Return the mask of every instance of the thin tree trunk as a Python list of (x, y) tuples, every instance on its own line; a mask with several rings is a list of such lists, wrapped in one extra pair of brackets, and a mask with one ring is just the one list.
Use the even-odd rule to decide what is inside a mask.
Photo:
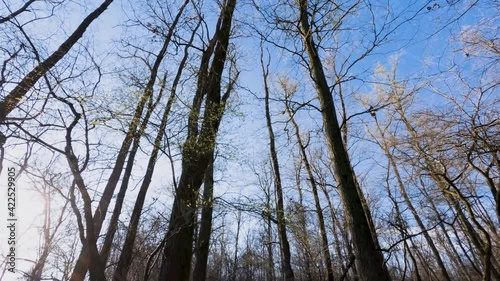
[(94, 231), (94, 220), (92, 214), (91, 198), (81, 173), (78, 159), (73, 152), (71, 132), (74, 127), (79, 121), (81, 114), (76, 113), (73, 106), (71, 106), (75, 115), (75, 118), (67, 130), (66, 135), (65, 155), (74, 178), (74, 181), (79, 190), (84, 202), (84, 216), (86, 227), (85, 231), (86, 237), (82, 242), (85, 242), (88, 249), (89, 257), (90, 281), (106, 281), (104, 271), (105, 266), (102, 263), (97, 247), (97, 237)]
[(237, 216), (237, 225), (235, 241), (234, 248), (235, 248), (234, 253), (232, 264), (233, 264), (231, 276), (231, 281), (236, 281), (238, 268), (238, 248), (240, 232), (241, 224), (241, 211), (238, 211)]
[[(135, 203), (126, 237), (119, 260), (118, 264), (113, 277), (115, 281), (126, 279), (132, 260), (133, 249), (141, 215), (146, 196), (153, 174), (163, 138), (172, 106), (175, 100), (177, 87), (182, 75), (186, 63), (188, 58), (188, 49), (194, 38), (196, 31), (200, 25), (201, 21), (192, 33), (190, 40), (186, 45), (184, 51), (184, 55), (179, 65), (176, 75), (172, 84), (171, 92), (165, 108), (163, 114), (154, 143), (154, 147), (149, 159), (148, 168), (143, 180), (142, 184)], [(183, 3), (185, 4), (179, 9), (178, 18), (182, 13), (184, 7), (188, 4), (189, 0)], [(164, 84), (162, 87), (162, 91), (165, 86)]]
[[(320, 180), (319, 188), (320, 187), (327, 201), (327, 202), (332, 220), (333, 229), (335, 238), (339, 236), (335, 232), (335, 228), (339, 229), (347, 251), (347, 255), (346, 264), (350, 262), (349, 261), (354, 255), (352, 247), (347, 233), (346, 228), (341, 225), (339, 220), (335, 213), (336, 213), (334, 208), (330, 197), (324, 185)], [(342, 264), (341, 268), (344, 273), (345, 271), (346, 278), (348, 273), (347, 271), (349, 268), (345, 266), (342, 260), (338, 263)], [(336, 245), (339, 258), (343, 258), (340, 251), (340, 240), (337, 238), (336, 240), (339, 245)], [(353, 272), (354, 280), (358, 280), (357, 277), (357, 269), (354, 263), (352, 266)]]
[(291, 258), (290, 247), (286, 231), (286, 225), (284, 211), (283, 192), (281, 183), (281, 179), (278, 160), (275, 145), (275, 138), (273, 130), (269, 108), (269, 89), (267, 83), (268, 69), (265, 68), (263, 58), (261, 52), (261, 64), (263, 73), (265, 96), (265, 108), (266, 122), (269, 136), (271, 160), (274, 176), (274, 184), (277, 201), (276, 209), (278, 226), (278, 232), (281, 248), (281, 256), (282, 268), (285, 281), (294, 281), (294, 274), (291, 265)]
[[(481, 271), (477, 268), (474, 255), (472, 258), (467, 254), (467, 251), (462, 243), (454, 243), (452, 239), (448, 233), (449, 231), (445, 227), (445, 225), (441, 223), (439, 226), (442, 231), (442, 235), (445, 237), (447, 242), (451, 248), (455, 257), (460, 260), (460, 264), (464, 267), (461, 268), (466, 269), (463, 263), (461, 260), (461, 256), (465, 255), (465, 257), (469, 262), (472, 267), (476, 273), (481, 274)], [(426, 190), (424, 186), (421, 190), (431, 207), (437, 217), (440, 217), (441, 215), (437, 207), (431, 197)], [(451, 226), (456, 237), (460, 237), (455, 227)], [(462, 250), (463, 254), (459, 254), (455, 247), (456, 244)], [(467, 277), (470, 279), (470, 276)], [(466, 274), (470, 275), (469, 273)]]
[[(407, 224), (403, 217), (400, 209), (398, 200), (394, 196), (391, 191), (389, 178), (390, 176), (390, 171), (387, 167), (386, 180), (386, 190), (389, 197), (393, 204), (396, 218), (394, 223), (398, 231), (400, 231), (401, 235), (404, 240), (404, 257), (405, 267), (403, 279), (404, 281), (406, 278), (406, 274), (408, 262), (406, 256), (407, 251), (414, 267), (416, 278), (419, 281), (421, 281), (421, 277), (418, 268), (418, 266), (406, 239), (406, 236), (408, 232)], [(422, 232), (427, 233), (426, 229), (422, 229)], [(399, 260), (396, 256), (396, 260), (399, 266)]]
[(30, 281), (36, 281), (42, 279), (43, 270), (47, 262), (47, 260), (53, 248), (54, 244), (54, 240), (59, 229), (62, 224), (67, 207), (69, 203), (69, 200), (65, 202), (64, 206), (63, 206), (55, 226), (52, 226), (51, 209), (52, 209), (51, 204), (52, 200), (50, 190), (43, 192), (44, 200), (44, 218), (43, 235), (44, 239), (43, 244), (43, 249), (42, 253), (31, 271), (30, 275), (27, 280)]

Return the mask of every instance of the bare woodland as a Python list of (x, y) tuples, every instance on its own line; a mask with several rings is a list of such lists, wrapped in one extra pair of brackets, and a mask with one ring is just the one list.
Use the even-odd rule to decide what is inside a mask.
[(493, 0), (442, 1), (320, 0), (220, 0), (126, 1), (5, 0), (0, 5), (0, 173), (6, 173), (6, 167), (18, 167), (18, 194), (35, 194), (44, 209), (30, 227), (34, 236), (20, 238), (16, 247), (22, 248), (24, 239), (39, 241), (29, 257), (18, 255), (17, 273), (8, 272), (6, 254), (0, 256), (0, 280), (88, 280), (231, 281), (464, 280), (500, 280), (500, 6)]

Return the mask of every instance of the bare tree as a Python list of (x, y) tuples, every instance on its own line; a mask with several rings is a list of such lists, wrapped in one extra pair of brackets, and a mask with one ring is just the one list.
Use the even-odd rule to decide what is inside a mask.
[[(224, 93), (221, 94), (221, 80), (228, 54), (229, 40), (233, 15), (236, 4), (236, 0), (226, 0), (222, 6), (220, 17), (217, 24), (214, 36), (210, 41), (208, 49), (204, 50), (201, 60), (197, 87), (188, 121), (188, 131), (182, 154), (182, 171), (177, 186), (165, 244), (159, 281), (171, 279), (188, 281), (190, 277), (194, 228), (198, 194), (205, 173), (213, 154), (218, 130), (225, 108), (227, 100), (233, 90), (234, 84), (238, 76), (238, 71), (231, 79)], [(200, 110), (203, 100), (205, 100), (202, 124), (200, 130), (198, 126), (200, 119)], [(212, 63), (209, 69), (209, 61), (212, 57)]]
[(286, 228), (285, 213), (283, 198), (283, 190), (278, 159), (277, 155), (274, 131), (273, 130), (269, 106), (269, 92), (268, 81), (269, 70), (268, 65), (266, 66), (263, 56), (263, 50), (261, 46), (261, 64), (263, 76), (265, 99), (265, 107), (266, 121), (269, 137), (269, 146), (272, 166), (274, 179), (274, 184), (277, 202), (276, 203), (276, 212), (278, 228), (278, 232), (281, 248), (281, 260), (283, 271), (284, 280), (294, 280), (294, 274), (291, 265), (291, 260), (290, 245), (288, 240)]
[(307, 1), (299, 1), (300, 23), (301, 36), (303, 37), (305, 49), (309, 58), (309, 65), (311, 73), (321, 106), (321, 111), (325, 127), (325, 133), (334, 168), (337, 181), (344, 206), (354, 244), (354, 250), (360, 275), (363, 280), (390, 280), (388, 272), (385, 266), (383, 256), (378, 247), (378, 243), (373, 236), (373, 226), (370, 225), (370, 220), (367, 216), (367, 206), (362, 203), (359, 187), (353, 170), (341, 135), (339, 123), (337, 118), (333, 100), (329, 87), (312, 33), (307, 7)]

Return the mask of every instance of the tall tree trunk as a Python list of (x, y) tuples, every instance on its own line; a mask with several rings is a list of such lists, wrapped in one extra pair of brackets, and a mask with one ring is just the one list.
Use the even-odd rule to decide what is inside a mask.
[[(353, 276), (353, 280), (358, 280), (357, 270), (354, 262), (350, 262), (354, 257), (352, 246), (349, 237), (345, 219), (343, 223), (340, 222), (337, 212), (334, 207), (329, 193), (326, 187), (326, 181), (316, 167), (312, 165), (313, 170), (315, 173), (317, 182), (317, 186), (320, 188), (323, 193), (327, 203), (329, 211), (330, 216), (332, 220), (332, 230), (336, 243), (336, 249), (338, 256), (339, 261), (338, 261), (341, 266), (342, 272), (344, 272), (344, 278), (346, 278), (351, 266), (352, 268)], [(346, 253), (343, 255), (341, 250), (342, 245)], [(341, 237), (340, 239), (337, 232), (337, 228), (340, 233)], [(341, 238), (343, 241), (343, 245), (341, 244)]]
[[(92, 213), (92, 200), (89, 193), (81, 172), (78, 159), (73, 150), (72, 143), (72, 129), (77, 125), (82, 114), (75, 114), (75, 118), (67, 130), (66, 135), (65, 155), (73, 176), (74, 182), (78, 188), (84, 203), (83, 209), (84, 211), (84, 219), (86, 227), (85, 232), (85, 237), (82, 237), (82, 243), (87, 246), (89, 255), (89, 261), (90, 281), (104, 281), (106, 280), (104, 272), (105, 267), (102, 263), (97, 247), (97, 237), (94, 230), (94, 219)], [(80, 230), (83, 234), (83, 225), (80, 225)], [(73, 113), (75, 113), (73, 105), (72, 107)]]
[[(200, 75), (198, 87), (188, 121), (188, 134), (182, 152), (182, 171), (177, 187), (168, 229), (166, 236), (166, 241), (159, 278), (160, 281), (168, 280), (183, 281), (188, 281), (190, 277), (195, 217), (197, 208), (196, 203), (205, 172), (213, 154), (218, 130), (225, 109), (225, 105), (234, 85), (235, 79), (230, 82), (226, 91), (221, 98), (221, 79), (226, 59), (233, 14), (237, 0), (226, 0), (222, 8), (220, 20), (215, 35), (216, 43), (211, 68), (207, 75)], [(201, 103), (202, 97), (206, 96), (205, 109), (200, 133), (198, 133), (199, 107), (196, 103)], [(202, 67), (205, 62), (202, 56)]]
[[(72, 122), (66, 127), (64, 154), (73, 177), (73, 186), (71, 192), (71, 204), (77, 218), (79, 232), (81, 242), (88, 247), (89, 258), (90, 280), (95, 281), (104, 281), (105, 279), (104, 269), (105, 267), (102, 263), (97, 247), (97, 236), (94, 229), (94, 219), (92, 213), (92, 200), (82, 174), (87, 165), (89, 149), (87, 145), (87, 153), (83, 161), (83, 165), (80, 167), (80, 162), (73, 148), (73, 130), (79, 123), (82, 117), (86, 118), (84, 114), (78, 112), (73, 104), (65, 98), (57, 98), (68, 106), (74, 117)], [(74, 186), (78, 187), (80, 193), (83, 201), (83, 206), (85, 227), (80, 213), (75, 202), (74, 190)]]
[(367, 206), (363, 204), (359, 192), (361, 191), (357, 184), (354, 172), (349, 159), (348, 154), (343, 142), (341, 133), (332, 96), (325, 76), (322, 64), (313, 39), (311, 27), (310, 26), (306, 0), (298, 0), (300, 15), (300, 29), (307, 55), (309, 59), (309, 66), (321, 107), (321, 111), (325, 129), (326, 138), (331, 157), (336, 179), (339, 185), (339, 193), (341, 197), (349, 227), (353, 241), (358, 271), (362, 280), (391, 280), (388, 271), (384, 262), (384, 258), (381, 252), (378, 248), (378, 242), (374, 236), (370, 222), (371, 218), (367, 218)]
[(451, 196), (447, 196), (458, 215), (459, 220), (465, 229), (468, 235), (476, 248), (480, 254), (483, 260), (482, 261), (483, 264), (482, 281), (487, 281), (491, 280), (492, 275), (495, 280), (500, 280), (500, 273), (496, 269), (494, 265), (495, 258), (492, 254), (492, 247), (490, 235), (474, 217), (470, 204), (462, 197), (463, 201), (462, 202), (466, 205), (466, 209), (471, 217), (471, 219), (474, 224), (479, 230), (483, 235), (484, 239), (478, 234), (469, 220), (464, 214), (460, 205), (457, 199)]
[(265, 108), (266, 122), (269, 136), (271, 160), (274, 176), (274, 184), (277, 201), (276, 211), (277, 215), (278, 232), (281, 248), (281, 258), (284, 280), (289, 281), (294, 281), (294, 274), (291, 265), (291, 258), (290, 247), (286, 231), (286, 225), (284, 211), (283, 192), (281, 183), (281, 179), (278, 160), (275, 145), (275, 138), (272, 125), (269, 107), (269, 89), (267, 83), (268, 71), (264, 64), (262, 52), (261, 55), (261, 63), (263, 74), (265, 97)]
[[(416, 273), (416, 280), (421, 281), (421, 277), (419, 273), (418, 268), (416, 261), (408, 244), (407, 238), (408, 230), (408, 225), (404, 218), (400, 208), (400, 204), (393, 194), (391, 190), (390, 175), (390, 168), (387, 168), (385, 180), (386, 184), (385, 187), (389, 198), (392, 202), (394, 207), (393, 209), (395, 213), (394, 221), (391, 223), (395, 229), (401, 233), (401, 237), (403, 240), (403, 255), (404, 267), (402, 280), (406, 280), (406, 274), (408, 266), (408, 261), (406, 257), (407, 253), (408, 252)], [(397, 262), (400, 270), (401, 268), (400, 263), (400, 259), (396, 256), (395, 258)], [(425, 228), (423, 232), (426, 232)], [(411, 243), (411, 237), (410, 240)]]

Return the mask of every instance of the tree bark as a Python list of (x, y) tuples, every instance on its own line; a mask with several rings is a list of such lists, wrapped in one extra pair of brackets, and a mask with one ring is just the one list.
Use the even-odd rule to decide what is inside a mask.
[[(196, 31), (199, 26), (199, 23), (197, 27), (193, 32), (189, 41), (185, 46), (183, 59), (181, 61), (178, 68), (177, 73), (172, 84), (171, 92), (163, 113), (162, 119), (160, 123), (154, 143), (154, 147), (149, 160), (148, 167), (135, 203), (126, 237), (119, 260), (118, 264), (113, 277), (115, 281), (122, 280), (126, 280), (129, 268), (132, 262), (133, 249), (134, 245), (140, 218), (145, 199), (153, 174), (167, 124), (168, 118), (177, 93), (176, 90), (182, 75), (188, 56), (188, 51), (189, 47), (193, 41)], [(184, 9), (189, 2), (189, 0), (187, 0), (179, 10), (175, 23), (177, 23)]]

